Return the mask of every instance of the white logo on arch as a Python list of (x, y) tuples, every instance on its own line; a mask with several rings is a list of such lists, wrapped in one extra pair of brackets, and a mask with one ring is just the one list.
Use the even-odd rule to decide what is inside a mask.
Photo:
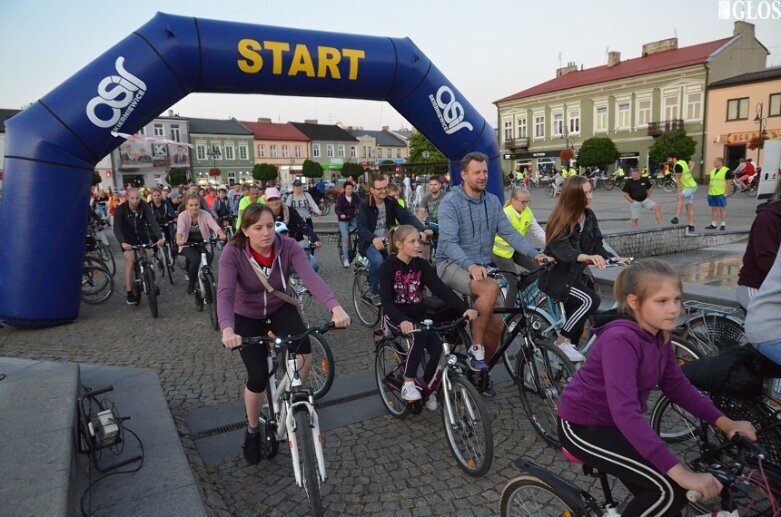
[[(91, 122), (98, 127), (103, 128), (113, 127), (113, 131), (118, 131), (133, 111), (147, 90), (146, 84), (140, 79), (126, 70), (124, 66), (125, 57), (121, 56), (116, 59), (115, 66), (117, 75), (111, 75), (103, 78), (99, 83), (97, 89), (98, 95), (90, 100), (86, 107), (86, 115)], [(97, 112), (97, 108), (102, 105), (110, 107), (111, 116), (107, 118), (101, 118)]]
[(438, 89), (436, 95), (430, 93), (429, 98), (435, 111), (446, 134), (452, 134), (462, 129), (474, 130), (470, 122), (464, 121), (465, 112), (462, 104), (456, 100), (454, 92), (448, 86), (444, 85)]

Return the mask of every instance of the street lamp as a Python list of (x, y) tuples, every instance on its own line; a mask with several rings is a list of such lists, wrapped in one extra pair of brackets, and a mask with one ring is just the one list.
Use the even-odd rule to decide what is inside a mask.
[[(221, 151), (220, 147), (216, 145), (212, 145), (210, 149), (207, 152), (207, 156), (211, 156), (213, 164), (212, 169), (216, 169), (216, 159), (221, 157)], [(211, 173), (207, 176), (211, 177)]]
[(428, 176), (429, 175), (428, 164), (428, 160), (430, 156), (430, 154), (428, 150), (424, 150), (421, 154), (425, 161), (425, 172), (424, 174)]
[(757, 167), (761, 166), (760, 165), (760, 154), (762, 146), (764, 140), (767, 136), (766, 129), (767, 121), (767, 117), (763, 117), (763, 103), (757, 103), (756, 111), (756, 115), (754, 119), (754, 122), (759, 125), (759, 135), (757, 151)]

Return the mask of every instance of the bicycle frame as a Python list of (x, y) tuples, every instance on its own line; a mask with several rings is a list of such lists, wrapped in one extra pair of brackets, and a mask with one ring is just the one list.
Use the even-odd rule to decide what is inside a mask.
[(205, 242), (200, 251), (200, 262), (198, 278), (199, 289), (202, 294), (205, 293), (204, 278), (204, 274), (207, 272), (211, 272), (211, 268), (208, 262), (208, 255)]

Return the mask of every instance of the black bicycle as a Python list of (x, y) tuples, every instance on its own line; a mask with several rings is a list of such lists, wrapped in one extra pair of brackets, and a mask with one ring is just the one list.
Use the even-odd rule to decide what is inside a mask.
[(213, 255), (213, 247), (220, 240), (213, 238), (208, 242), (204, 242), (188, 243), (181, 246), (182, 248), (187, 247), (194, 247), (199, 250), (200, 258), (200, 262), (195, 292), (194, 297), (196, 308), (201, 313), (207, 306), (211, 324), (211, 327), (215, 330), (219, 330), (216, 302), (216, 284), (215, 275), (209, 263), (210, 246), (212, 248), (211, 252)]
[(155, 243), (130, 246), (134, 256), (134, 277), (132, 286), (132, 290), (136, 299), (140, 304), (141, 292), (146, 293), (152, 318), (158, 318), (158, 303), (159, 287), (156, 285), (154, 269), (148, 258), (147, 249), (157, 248)]

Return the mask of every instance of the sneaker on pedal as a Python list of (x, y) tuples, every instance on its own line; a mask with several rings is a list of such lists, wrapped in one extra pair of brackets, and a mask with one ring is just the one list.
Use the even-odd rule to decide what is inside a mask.
[(248, 429), (245, 429), (244, 442), (242, 446), (243, 452), (245, 459), (249, 465), (254, 465), (258, 464), (261, 458), (260, 444), (261, 434), (259, 431), (251, 434)]
[(677, 217), (673, 217), (670, 222), (672, 223), (670, 224), (678, 224), (679, 222), (678, 218)]
[(567, 340), (558, 345), (559, 349), (573, 362), (581, 362), (585, 361), (585, 356), (579, 352), (577, 348), (568, 340)]
[(343, 261), (343, 266), (344, 268), (348, 268), (350, 267), (350, 263), (348, 259), (346, 257)]
[(187, 289), (187, 294), (189, 295), (193, 295), (195, 292), (196, 291), (195, 286), (188, 286)]
[(134, 305), (139, 303), (138, 300), (132, 291), (128, 291), (127, 294), (126, 299), (126, 303), (129, 305)]
[(478, 371), (487, 370), (488, 368), (487, 364), (484, 359), (485, 355), (485, 348), (481, 345), (473, 345), (468, 352), (468, 361), (470, 369), (474, 371)]
[(402, 388), (401, 393), (402, 398), (408, 402), (413, 402), (421, 400), (422, 396), (420, 392), (416, 386), (412, 383), (405, 383)]
[(424, 405), (427, 410), (432, 411), (436, 411), (438, 407), (437, 401), (436, 398), (436, 393), (432, 393), (426, 401)]
[(482, 395), (489, 398), (493, 398), (497, 396), (497, 393), (495, 389), (493, 381), (489, 381), (488, 385), (484, 391), (483, 390)]

